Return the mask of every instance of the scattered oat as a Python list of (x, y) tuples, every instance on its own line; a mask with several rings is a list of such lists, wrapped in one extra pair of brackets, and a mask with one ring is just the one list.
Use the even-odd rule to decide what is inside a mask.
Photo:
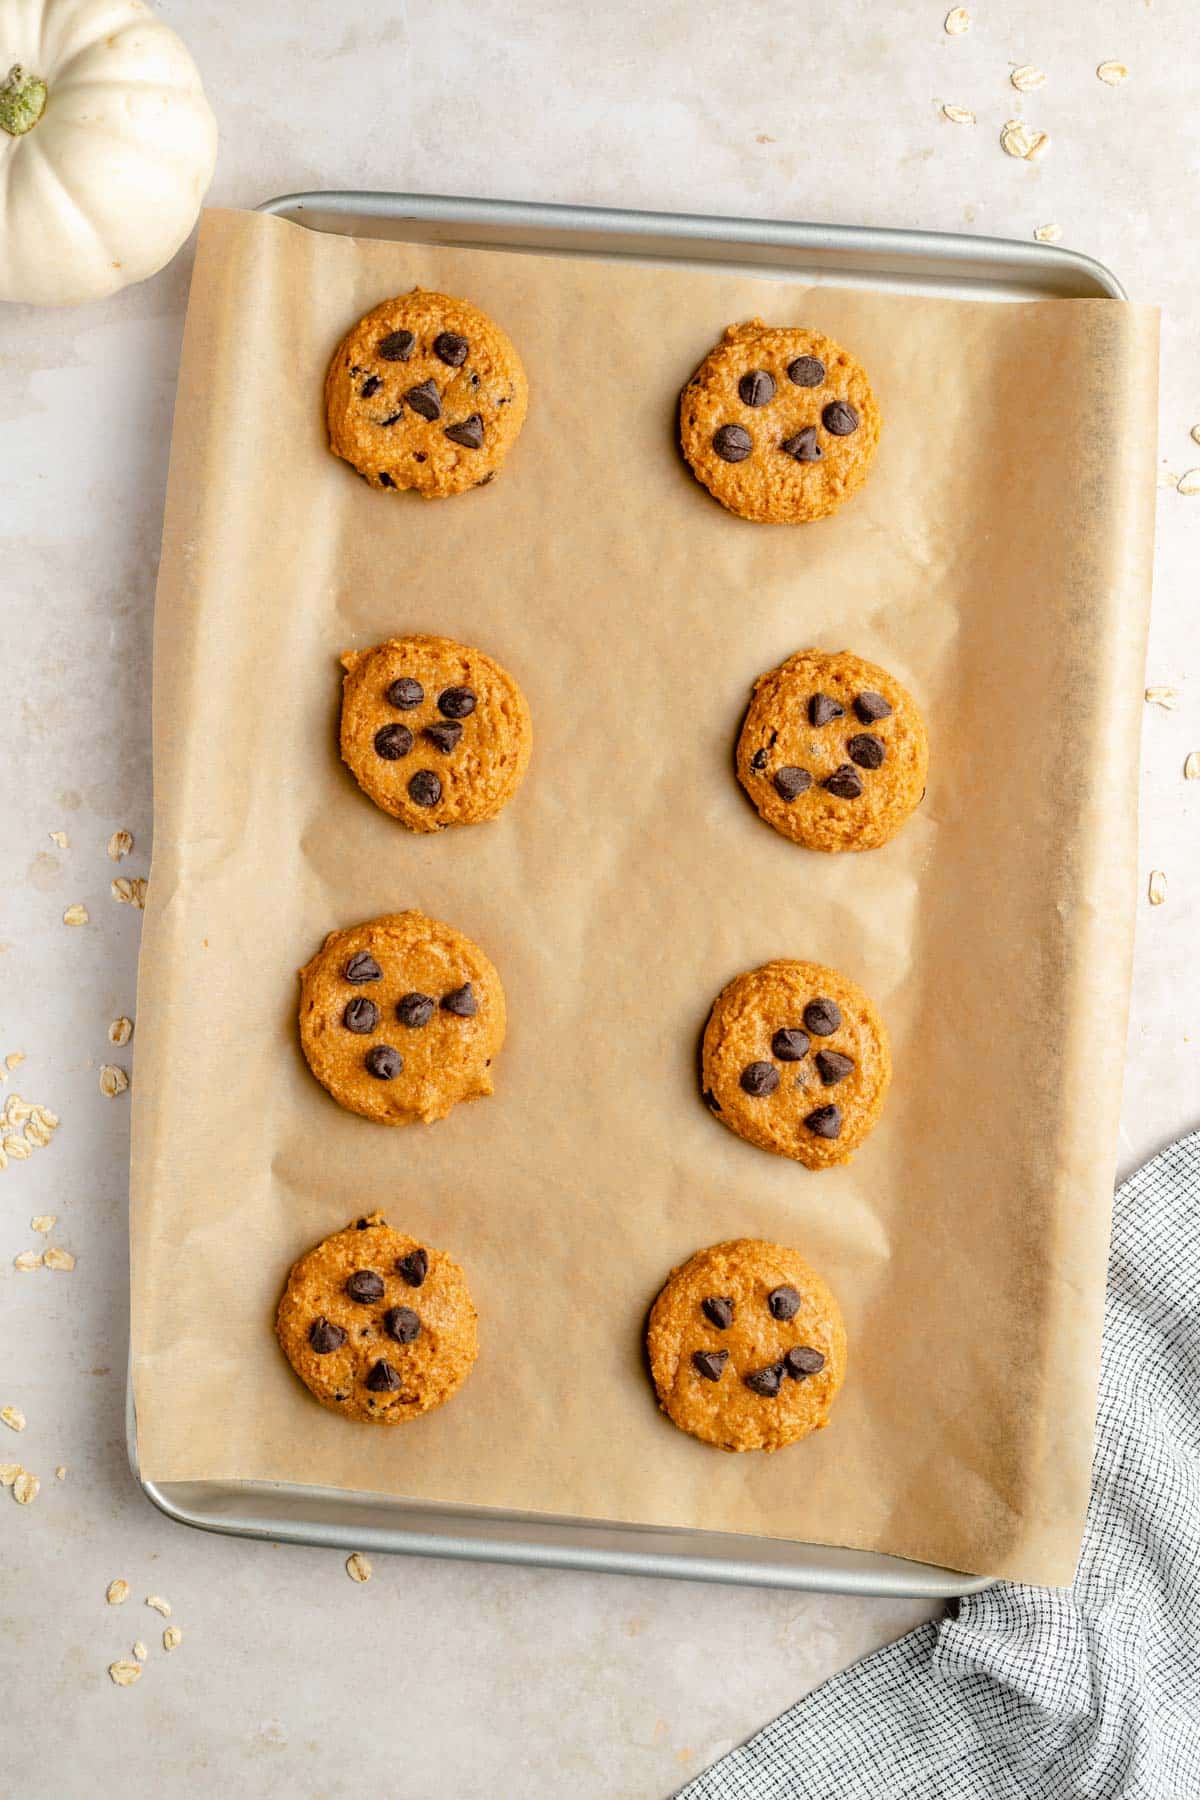
[(145, 877), (132, 878), (117, 877), (110, 882), (110, 891), (113, 898), (119, 902), (131, 904), (140, 910), (144, 908), (147, 882)]
[(1191, 427), (1189, 436), (1195, 441), (1200, 444), (1200, 422)]
[(944, 21), (944, 29), (947, 34), (953, 36), (965, 34), (970, 28), (972, 23), (970, 14), (965, 7), (958, 6), (948, 12)]
[(27, 1159), (32, 1153), (33, 1146), (23, 1137), (10, 1133), (3, 1138), (2, 1142), (3, 1148), (8, 1156), (21, 1160)]
[(28, 1250), (20, 1253), (14, 1258), (14, 1268), (21, 1272), (31, 1272), (41, 1267), (43, 1260), (41, 1253), (33, 1250)]
[(113, 1020), (108, 1027), (108, 1037), (110, 1042), (119, 1047), (123, 1047), (129, 1043), (133, 1034), (134, 1025), (132, 1020), (124, 1015)]
[(58, 1246), (49, 1246), (44, 1253), (44, 1266), (49, 1270), (68, 1272), (73, 1270), (76, 1265), (76, 1258), (72, 1253)]
[(63, 914), (63, 923), (69, 926), (83, 926), (89, 922), (89, 915), (86, 907), (81, 903), (74, 903), (66, 908)]
[(0, 1421), (16, 1433), (26, 1430), (27, 1420), (23, 1412), (18, 1407), (7, 1405), (0, 1409)]
[(116, 1097), (128, 1089), (128, 1077), (125, 1071), (117, 1065), (102, 1064), (99, 1074), (99, 1085), (102, 1093), (109, 1097)]
[(1179, 695), (1177, 690), (1168, 686), (1156, 686), (1147, 686), (1145, 690), (1145, 699), (1147, 703), (1154, 704), (1168, 710), (1175, 710), (1179, 703)]
[(165, 1617), (170, 1617), (172, 1610), (169, 1602), (159, 1595), (148, 1595), (145, 1600), (146, 1606), (155, 1610)]
[(107, 847), (107, 854), (112, 861), (119, 861), (132, 850), (134, 842), (133, 835), (128, 831), (123, 829), (117, 831), (110, 837)]
[(21, 1505), (31, 1505), (40, 1491), (40, 1479), (28, 1470), (23, 1470), (15, 1479), (12, 1490), (14, 1500)]
[(1117, 61), (1106, 61), (1099, 65), (1096, 71), (1098, 78), (1107, 85), (1119, 85), (1129, 78), (1129, 70), (1125, 65)]
[(144, 1668), (140, 1662), (127, 1660), (119, 1660), (108, 1666), (108, 1672), (115, 1685), (126, 1687), (133, 1685), (141, 1676)]
[(43, 1105), (34, 1104), (31, 1109), (31, 1113), (50, 1131), (55, 1130), (60, 1122), (59, 1117)]
[(26, 1059), (24, 1053), (17, 1052), (13, 1052), (6, 1055), (5, 1060), (5, 1066), (7, 1070), (11, 1072), (21, 1065)]
[(11, 1488), (17, 1479), (23, 1472), (22, 1466), (18, 1463), (1, 1463), (0, 1468), (0, 1487)]
[(361, 1553), (355, 1552), (348, 1557), (345, 1565), (348, 1576), (357, 1583), (364, 1583), (370, 1580), (373, 1572), (371, 1563), (367, 1557)]
[(182, 1630), (177, 1626), (167, 1626), (162, 1635), (163, 1651), (170, 1652), (176, 1649), (182, 1641)]
[(1200, 751), (1192, 751), (1185, 760), (1183, 770), (1184, 778), (1188, 780), (1200, 780)]
[(1046, 132), (1032, 132), (1023, 121), (1014, 118), (1007, 120), (1001, 134), (1001, 146), (1007, 154), (1015, 158), (1027, 160), (1037, 159), (1049, 148), (1050, 140)]
[(106, 1599), (109, 1605), (123, 1604), (127, 1600), (130, 1591), (128, 1582), (121, 1578), (114, 1578), (106, 1590)]
[(1011, 85), (1020, 92), (1030, 92), (1041, 88), (1045, 83), (1047, 78), (1045, 72), (1033, 65), (1022, 65), (1012, 71), (1010, 77)]
[(55, 1479), (61, 1482), (66, 1480), (68, 1470), (67, 1465), (59, 1465), (55, 1470)]
[(773, 144), (777, 142), (776, 138), (768, 134), (760, 133), (756, 135), (756, 142), (760, 144)]
[(1200, 466), (1187, 471), (1179, 477), (1177, 484), (1177, 490), (1180, 494), (1189, 496), (1200, 493)]
[(973, 125), (977, 122), (975, 114), (971, 109), (953, 104), (944, 103), (941, 108), (942, 115), (950, 122), (962, 125)]
[(59, 830), (49, 831), (49, 838), (61, 849), (65, 849), (69, 847), (69, 840), (66, 832)]
[(40, 1234), (46, 1234), (51, 1230), (57, 1221), (57, 1215), (36, 1215), (31, 1220), (31, 1229)]
[(1160, 870), (1153, 870), (1150, 875), (1148, 889), (1148, 896), (1150, 904), (1156, 906), (1163, 904), (1166, 898), (1167, 886), (1167, 879), (1164, 872)]
[(1056, 243), (1062, 238), (1062, 227), (1056, 223), (1047, 223), (1035, 228), (1033, 235), (1036, 241), (1044, 243)]
[(142, 1639), (135, 1641), (132, 1647), (132, 1654), (139, 1663), (146, 1662), (148, 1655), (148, 1648)]

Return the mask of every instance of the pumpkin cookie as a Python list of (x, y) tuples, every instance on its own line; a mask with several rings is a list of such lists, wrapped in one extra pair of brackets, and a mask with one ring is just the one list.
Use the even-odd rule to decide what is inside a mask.
[(363, 789), (377, 805), (416, 832), (494, 819), (514, 793), (526, 771), (533, 742), (529, 709), (515, 680), (486, 654), (443, 637), (418, 635), (391, 639), (366, 651), (345, 653), (340, 752)]
[(462, 1270), (449, 1256), (391, 1228), (377, 1212), (319, 1242), (293, 1265), (278, 1310), (275, 1330), (283, 1351), (298, 1376), (322, 1404), (348, 1418), (392, 1426), (446, 1403), (465, 1381), (477, 1356), (477, 1316)]
[(833, 654), (806, 649), (757, 679), (737, 748), (737, 775), (762, 817), (780, 833), (809, 848), (829, 852), (875, 849), (895, 834), (922, 800), (927, 778), (928, 748), (925, 724), (910, 693), (886, 671), (845, 651)]
[(713, 1113), (732, 1131), (759, 1147), (818, 1169), (846, 1162), (878, 1120), (891, 1078), (891, 1059), (886, 1030), (872, 1003), (852, 981), (832, 969), (815, 963), (780, 959), (739, 975), (718, 995), (705, 1029), (702, 1051), (703, 1098)]
[(465, 300), (417, 288), (409, 294), (383, 302), (352, 327), (335, 352), (326, 377), (325, 398), (330, 447), (378, 489), (413, 489), (426, 498), (451, 496), (492, 481), (519, 434), (526, 413), (528, 390), (522, 363), (506, 334), (480, 310)]
[(794, 1249), (760, 1240), (739, 1238), (699, 1251), (673, 1272), (652, 1307), (647, 1336), (650, 1365), (661, 1408), (678, 1428), (726, 1451), (777, 1450), (823, 1427), (846, 1372), (846, 1334), (839, 1306), (825, 1282)]
[(876, 450), (880, 428), (880, 414), (865, 371), (849, 353), (821, 333), (798, 328), (769, 328), (758, 318), (728, 328), (682, 391), (680, 406), (681, 448), (694, 473), (722, 505), (750, 521), (792, 523), (807, 522), (833, 513), (864, 481)]
[(314, 1075), (342, 1107), (390, 1126), (433, 1122), (446, 1116), (456, 1103), (492, 1093), (491, 1065), (503, 1042), (506, 1024), (505, 999), (497, 972), (483, 951), (462, 933), (415, 910), (380, 917), (331, 934), (301, 973), (300, 1045)]

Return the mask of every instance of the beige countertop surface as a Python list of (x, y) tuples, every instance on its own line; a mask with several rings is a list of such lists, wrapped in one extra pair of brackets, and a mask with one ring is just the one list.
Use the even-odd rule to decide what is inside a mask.
[[(1, 1790), (60, 1797), (138, 1792), (159, 1781), (176, 1796), (389, 1793), (422, 1800), (481, 1793), (541, 1800), (661, 1797), (831, 1673), (927, 1616), (920, 1604), (377, 1557), (369, 1583), (350, 1581), (340, 1553), (278, 1547), (187, 1532), (153, 1512), (130, 1478), (124, 1449), (129, 1095), (100, 1092), (101, 1063), (136, 1071), (136, 1047), (108, 1043), (109, 1020), (134, 1013), (139, 910), (110, 898), (111, 877), (146, 875), (151, 845), (150, 632), (174, 388), (192, 246), (165, 273), (98, 306), (66, 312), (0, 309), (0, 383), (8, 450), (0, 494), (7, 686), (0, 1054), (23, 1055), (0, 1091), (48, 1106), (62, 1120), (49, 1147), (0, 1171), (0, 1403), (25, 1412), (24, 1433), (0, 1432), (0, 1454), (42, 1477), (36, 1503), (19, 1508), (0, 1490), (0, 1689), (6, 1697)], [(160, 9), (196, 55), (222, 132), (212, 203), (250, 206), (276, 193), (323, 186), (392, 189), (959, 231), (1027, 239), (1044, 223), (1112, 267), (1133, 297), (1163, 307), (1160, 461), (1177, 476), (1200, 464), (1200, 339), (1192, 326), (1200, 266), (1200, 139), (1194, 95), (1194, 12), (1185, 0), (1100, 0), (1048, 9), (1032, 0), (977, 0), (965, 35), (946, 34), (944, 4), (831, 0), (819, 10), (733, 0), (718, 8), (608, 0), (574, 9), (545, 0), (381, 0), (366, 12), (296, 0), (286, 8), (212, 8), (174, 0)], [(1184, 757), (1200, 745), (1196, 609), (1200, 498), (1159, 487), (1155, 598), (1147, 681), (1178, 690), (1176, 709), (1147, 706), (1143, 739), (1141, 895), (1121, 1145), (1124, 1171), (1194, 1123), (1200, 1076), (1195, 948), (1200, 912), (1200, 785), (1183, 782)], [(1016, 114), (1051, 134), (1050, 153), (1028, 164), (1002, 153), (1000, 128)], [(74, 1270), (20, 1272), (13, 1258), (50, 1241), (75, 1254)], [(121, 1691), (106, 1672), (140, 1638), (150, 1648), (143, 1680)], [(148, 1594), (165, 1595), (184, 1640), (169, 1657)], [(1018, 95), (1008, 75), (1027, 62), (1047, 72), (1043, 87)], [(120, 827), (135, 841), (118, 870), (104, 848)], [(1107, 87), (1094, 71), (1109, 58), (1128, 65), (1128, 81)], [(1150, 870), (1167, 873), (1166, 904), (1147, 904)], [(89, 925), (65, 929), (64, 908), (86, 904)], [(942, 103), (972, 109), (974, 125), (949, 123)], [(115, 1577), (131, 1584), (123, 1606), (105, 1604)]]

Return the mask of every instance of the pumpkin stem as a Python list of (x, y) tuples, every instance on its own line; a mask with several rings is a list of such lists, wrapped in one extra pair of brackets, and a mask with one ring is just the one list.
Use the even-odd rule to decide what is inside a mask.
[(14, 138), (28, 132), (40, 119), (47, 102), (47, 83), (18, 64), (13, 66), (7, 77), (0, 85), (0, 128)]

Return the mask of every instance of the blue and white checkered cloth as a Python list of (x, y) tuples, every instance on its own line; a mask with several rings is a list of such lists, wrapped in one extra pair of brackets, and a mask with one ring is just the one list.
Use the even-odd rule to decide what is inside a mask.
[(1200, 1136), (1198, 1131), (1159, 1154), (1117, 1191), (1110, 1259), (1092, 1493), (1074, 1587), (1054, 1590), (1003, 1582), (956, 1604), (948, 1618), (928, 1624), (829, 1681), (686, 1787), (676, 1800), (1024, 1800), (1200, 1800)]

